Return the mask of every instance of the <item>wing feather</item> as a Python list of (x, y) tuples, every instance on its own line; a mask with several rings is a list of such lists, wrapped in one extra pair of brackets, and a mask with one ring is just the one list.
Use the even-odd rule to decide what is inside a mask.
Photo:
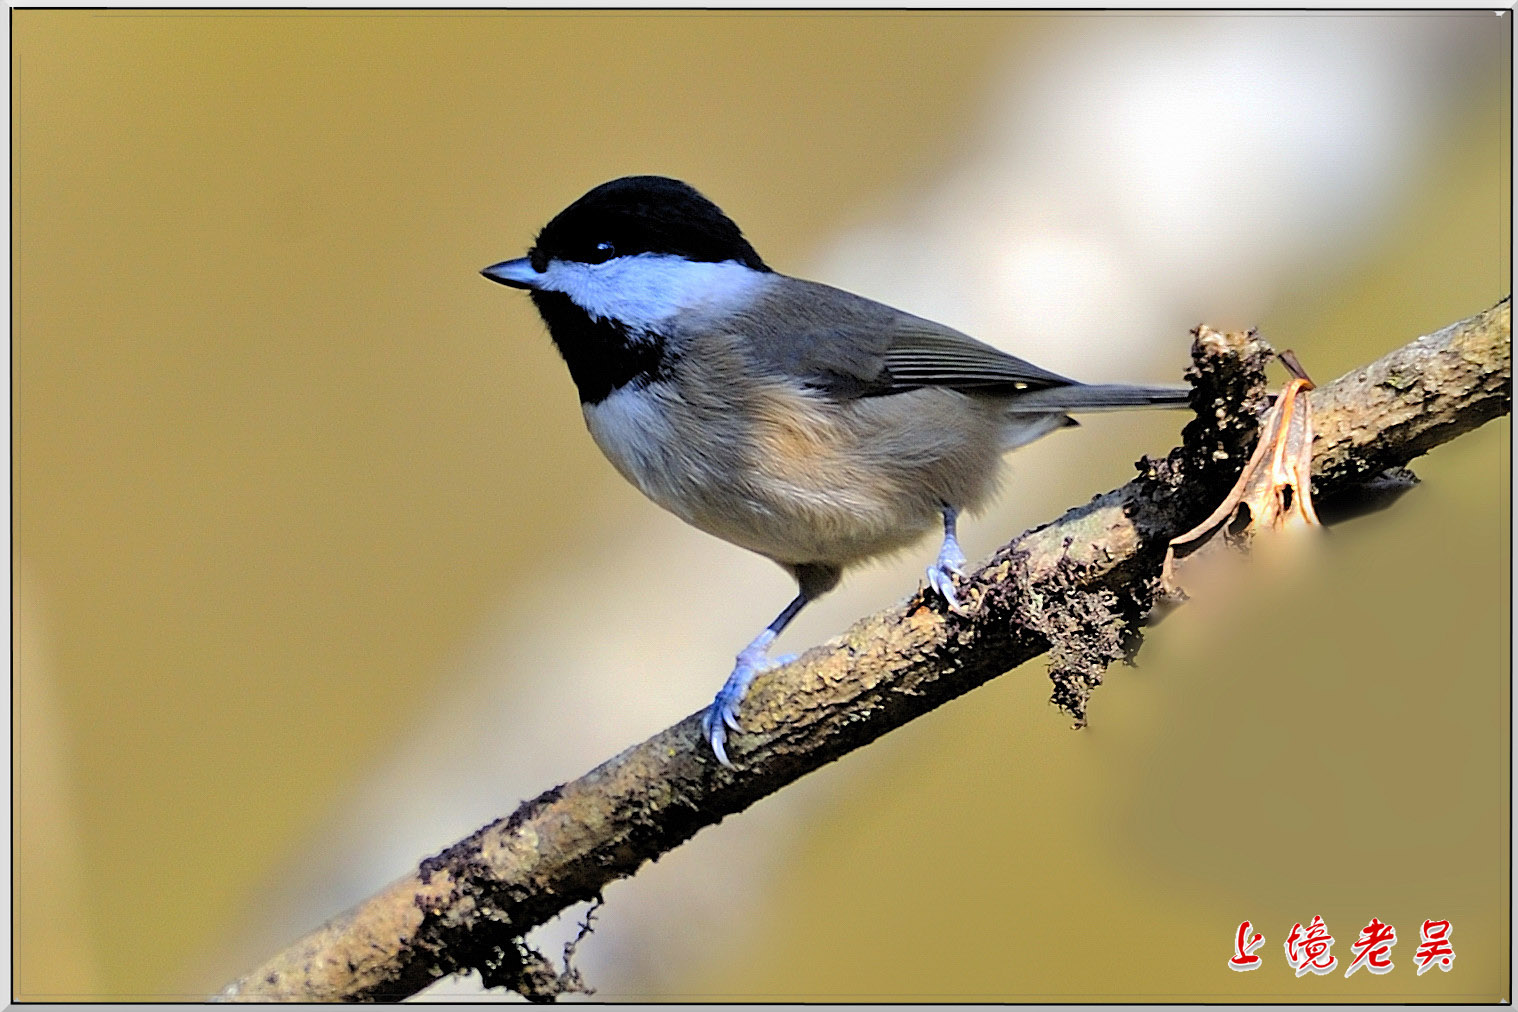
[(1008, 354), (946, 326), (828, 286), (787, 278), (741, 316), (743, 328), (750, 336), (753, 352), (762, 364), (840, 399), (895, 394), (929, 386), (981, 392), (1012, 392), (1070, 385), (1075, 382)]
[(945, 326), (905, 314), (899, 314), (889, 331), (889, 341), (883, 353), (883, 367), (897, 386), (943, 386), (958, 389), (988, 389), (1024, 390), (1071, 384), (1071, 380), (1041, 368)]

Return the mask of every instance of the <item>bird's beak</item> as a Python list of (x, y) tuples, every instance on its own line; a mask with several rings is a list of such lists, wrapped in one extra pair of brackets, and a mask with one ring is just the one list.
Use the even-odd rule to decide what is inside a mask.
[(539, 272), (535, 270), (528, 258), (520, 258), (495, 264), (481, 270), (482, 275), (489, 279), (514, 288), (533, 290), (539, 288)]

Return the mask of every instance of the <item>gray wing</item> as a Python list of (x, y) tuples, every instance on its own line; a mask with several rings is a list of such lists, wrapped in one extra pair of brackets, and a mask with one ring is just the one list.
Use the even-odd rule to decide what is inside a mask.
[(1043, 369), (943, 325), (892, 308), (828, 286), (789, 278), (745, 313), (744, 328), (750, 336), (752, 352), (762, 364), (839, 399), (887, 395), (931, 386), (992, 393), (1026, 391), (1073, 385), (1075, 381)]
[(892, 392), (924, 386), (939, 386), (962, 390), (1019, 391), (1071, 385), (1074, 381), (1041, 368), (944, 326), (905, 314), (899, 314), (888, 331), (889, 341), (883, 353), (883, 376), (887, 378)]

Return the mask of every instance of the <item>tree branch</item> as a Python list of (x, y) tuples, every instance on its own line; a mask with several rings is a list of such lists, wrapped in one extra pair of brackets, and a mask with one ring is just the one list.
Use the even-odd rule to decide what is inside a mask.
[[(1140, 477), (1008, 543), (966, 581), (962, 594), (972, 612), (962, 619), (918, 593), (755, 682), (741, 710), (745, 730), (728, 744), (736, 772), (717, 765), (695, 714), (567, 784), (555, 787), (420, 865), (415, 872), (325, 925), (226, 988), (223, 1000), (388, 1000), (414, 994), (442, 975), (477, 968), (488, 985), (506, 986), (531, 998), (551, 998), (573, 984), (521, 941), (526, 932), (717, 822), (824, 765), (1047, 650), (1058, 703), (1082, 721), (1086, 698), (1108, 664), (1129, 654), (1150, 607), (1166, 545), (1221, 500), (1249, 453), (1265, 396), (1263, 370), (1272, 353), (1252, 334), (1222, 335), (1199, 327), (1190, 371), (1196, 415), (1167, 459), (1139, 461)], [(1485, 312), (1418, 340), (1313, 392), (1313, 485), (1323, 513), (1383, 487), (1400, 487), (1397, 469), (1414, 457), (1511, 410), (1510, 297)]]

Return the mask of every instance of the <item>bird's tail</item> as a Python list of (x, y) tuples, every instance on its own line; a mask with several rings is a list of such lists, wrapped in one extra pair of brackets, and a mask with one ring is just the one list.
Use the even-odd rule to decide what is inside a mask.
[(1017, 414), (1042, 414), (1052, 412), (1084, 412), (1152, 407), (1175, 408), (1186, 406), (1191, 392), (1187, 387), (1144, 386), (1120, 384), (1088, 384), (1074, 383), (1024, 392), (1007, 400), (1006, 412)]

